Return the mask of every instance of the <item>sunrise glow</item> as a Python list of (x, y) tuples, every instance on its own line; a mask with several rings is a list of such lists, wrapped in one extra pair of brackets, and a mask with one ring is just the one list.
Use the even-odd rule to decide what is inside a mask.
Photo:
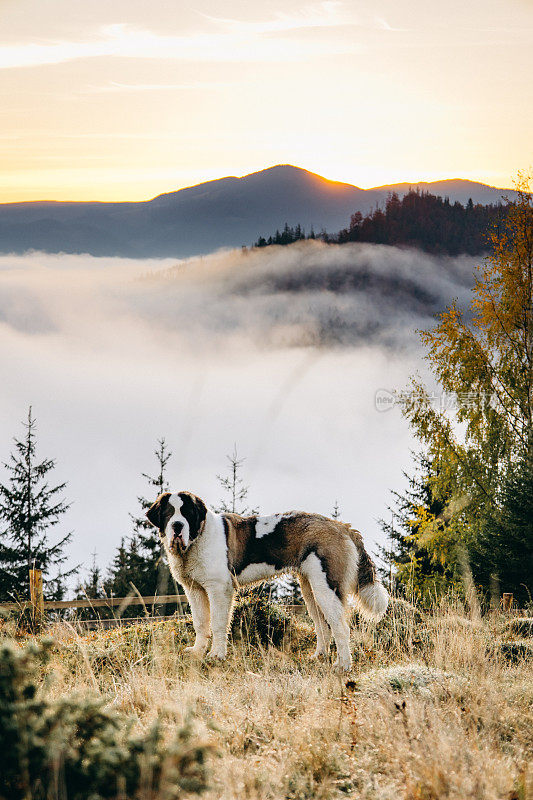
[(109, 4), (98, 0), (82, 8), (69, 0), (20, 0), (0, 8), (1, 143), (0, 200), (71, 199), (136, 200), (225, 175), (242, 175), (278, 163), (292, 163), (332, 179), (367, 187), (396, 182), (461, 177), (507, 187), (519, 169), (531, 166), (532, 85), (517, 78), (532, 71), (533, 7), (522, 0), (475, 0), (467, 6), (455, 0), (444, 8), (418, 0), (366, 2), (275, 2), (249, 6), (234, 0), (197, 3), (194, 8), (154, 0), (147, 14), (145, 3), (122, 0)]

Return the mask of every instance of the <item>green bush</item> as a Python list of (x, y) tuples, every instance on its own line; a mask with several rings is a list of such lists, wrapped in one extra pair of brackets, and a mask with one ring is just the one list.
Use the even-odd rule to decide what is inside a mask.
[(47, 641), (40, 646), (30, 644), (24, 650), (6, 643), (0, 649), (0, 800), (48, 800), (59, 797), (75, 800), (99, 800), (105, 798), (156, 798), (160, 800), (179, 797), (184, 793), (198, 793), (207, 788), (207, 758), (210, 747), (193, 740), (190, 722), (179, 730), (170, 744), (165, 747), (160, 723), (156, 723), (145, 736), (134, 736), (131, 731), (132, 722), (105, 709), (102, 701), (80, 696), (65, 697), (54, 701), (46, 699), (45, 692), (38, 690), (41, 667), (46, 663), (52, 643)]
[(231, 625), (231, 635), (233, 639), (244, 639), (252, 645), (259, 645), (266, 647), (272, 645), (278, 648), (299, 649), (313, 643), (314, 637), (312, 627), (301, 618), (296, 617), (280, 603), (271, 600), (267, 597), (256, 594), (251, 591), (242, 593), (237, 599)]
[(291, 615), (279, 604), (271, 601), (267, 598), (250, 593), (241, 595), (236, 601), (231, 627), (231, 635), (235, 638), (246, 638), (251, 644), (260, 644), (264, 646), (273, 645), (277, 647), (282, 646), (291, 621)]

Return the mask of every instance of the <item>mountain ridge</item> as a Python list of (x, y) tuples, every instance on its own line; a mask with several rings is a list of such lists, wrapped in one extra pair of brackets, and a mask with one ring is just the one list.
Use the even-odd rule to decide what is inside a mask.
[(335, 231), (347, 225), (351, 215), (357, 211), (365, 213), (385, 201), (388, 194), (395, 191), (401, 196), (414, 187), (436, 193), (432, 188), (446, 186), (451, 201), (466, 202), (471, 195), (473, 201), (485, 204), (501, 202), (502, 189), (460, 179), (431, 182), (392, 184), (370, 189), (362, 189), (352, 184), (334, 181), (296, 166), (279, 164), (241, 177), (229, 176), (164, 193), (144, 201), (28, 201), (0, 204), (0, 253), (16, 253), (37, 250), (110, 256), (149, 257), (184, 257), (210, 252), (221, 247), (249, 245), (261, 235), (269, 233), (286, 224), (300, 224), (307, 229)]

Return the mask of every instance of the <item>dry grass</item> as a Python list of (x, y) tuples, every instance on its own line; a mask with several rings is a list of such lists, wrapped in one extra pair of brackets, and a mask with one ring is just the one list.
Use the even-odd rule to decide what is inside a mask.
[(527, 647), (513, 651), (502, 650), (501, 642), (509, 640), (509, 627), (501, 617), (469, 618), (460, 607), (443, 606), (428, 616), (399, 600), (377, 628), (353, 626), (354, 670), (349, 683), (332, 673), (330, 664), (309, 662), (311, 647), (309, 626), (300, 619), (287, 627), (282, 648), (268, 647), (243, 635), (234, 639), (227, 662), (216, 665), (194, 662), (182, 653), (193, 632), (189, 622), (162, 622), (81, 636), (64, 624), (49, 631), (56, 640), (49, 692), (57, 696), (73, 691), (89, 691), (105, 698), (109, 706), (134, 717), (138, 728), (146, 731), (157, 716), (163, 717), (169, 732), (192, 712), (199, 735), (214, 743), (219, 755), (212, 763), (212, 788), (206, 796), (214, 800), (345, 797), (417, 800), (453, 799), (520, 800), (533, 797), (532, 753), (533, 749), (533, 679)]

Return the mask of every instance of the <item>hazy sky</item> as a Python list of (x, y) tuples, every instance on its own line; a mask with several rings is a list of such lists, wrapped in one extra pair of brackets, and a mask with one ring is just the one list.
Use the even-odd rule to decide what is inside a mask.
[(516, 171), (532, 165), (531, 134), (533, 127), (533, 2), (529, 0), (383, 0), (306, 2), (301, 0), (267, 0), (258, 4), (237, 0), (201, 0), (191, 3), (155, 0), (0, 0), (0, 202), (29, 199), (140, 199), (227, 174), (241, 175), (276, 163), (294, 163), (329, 177), (365, 187), (404, 180), (464, 177), (508, 187)]

